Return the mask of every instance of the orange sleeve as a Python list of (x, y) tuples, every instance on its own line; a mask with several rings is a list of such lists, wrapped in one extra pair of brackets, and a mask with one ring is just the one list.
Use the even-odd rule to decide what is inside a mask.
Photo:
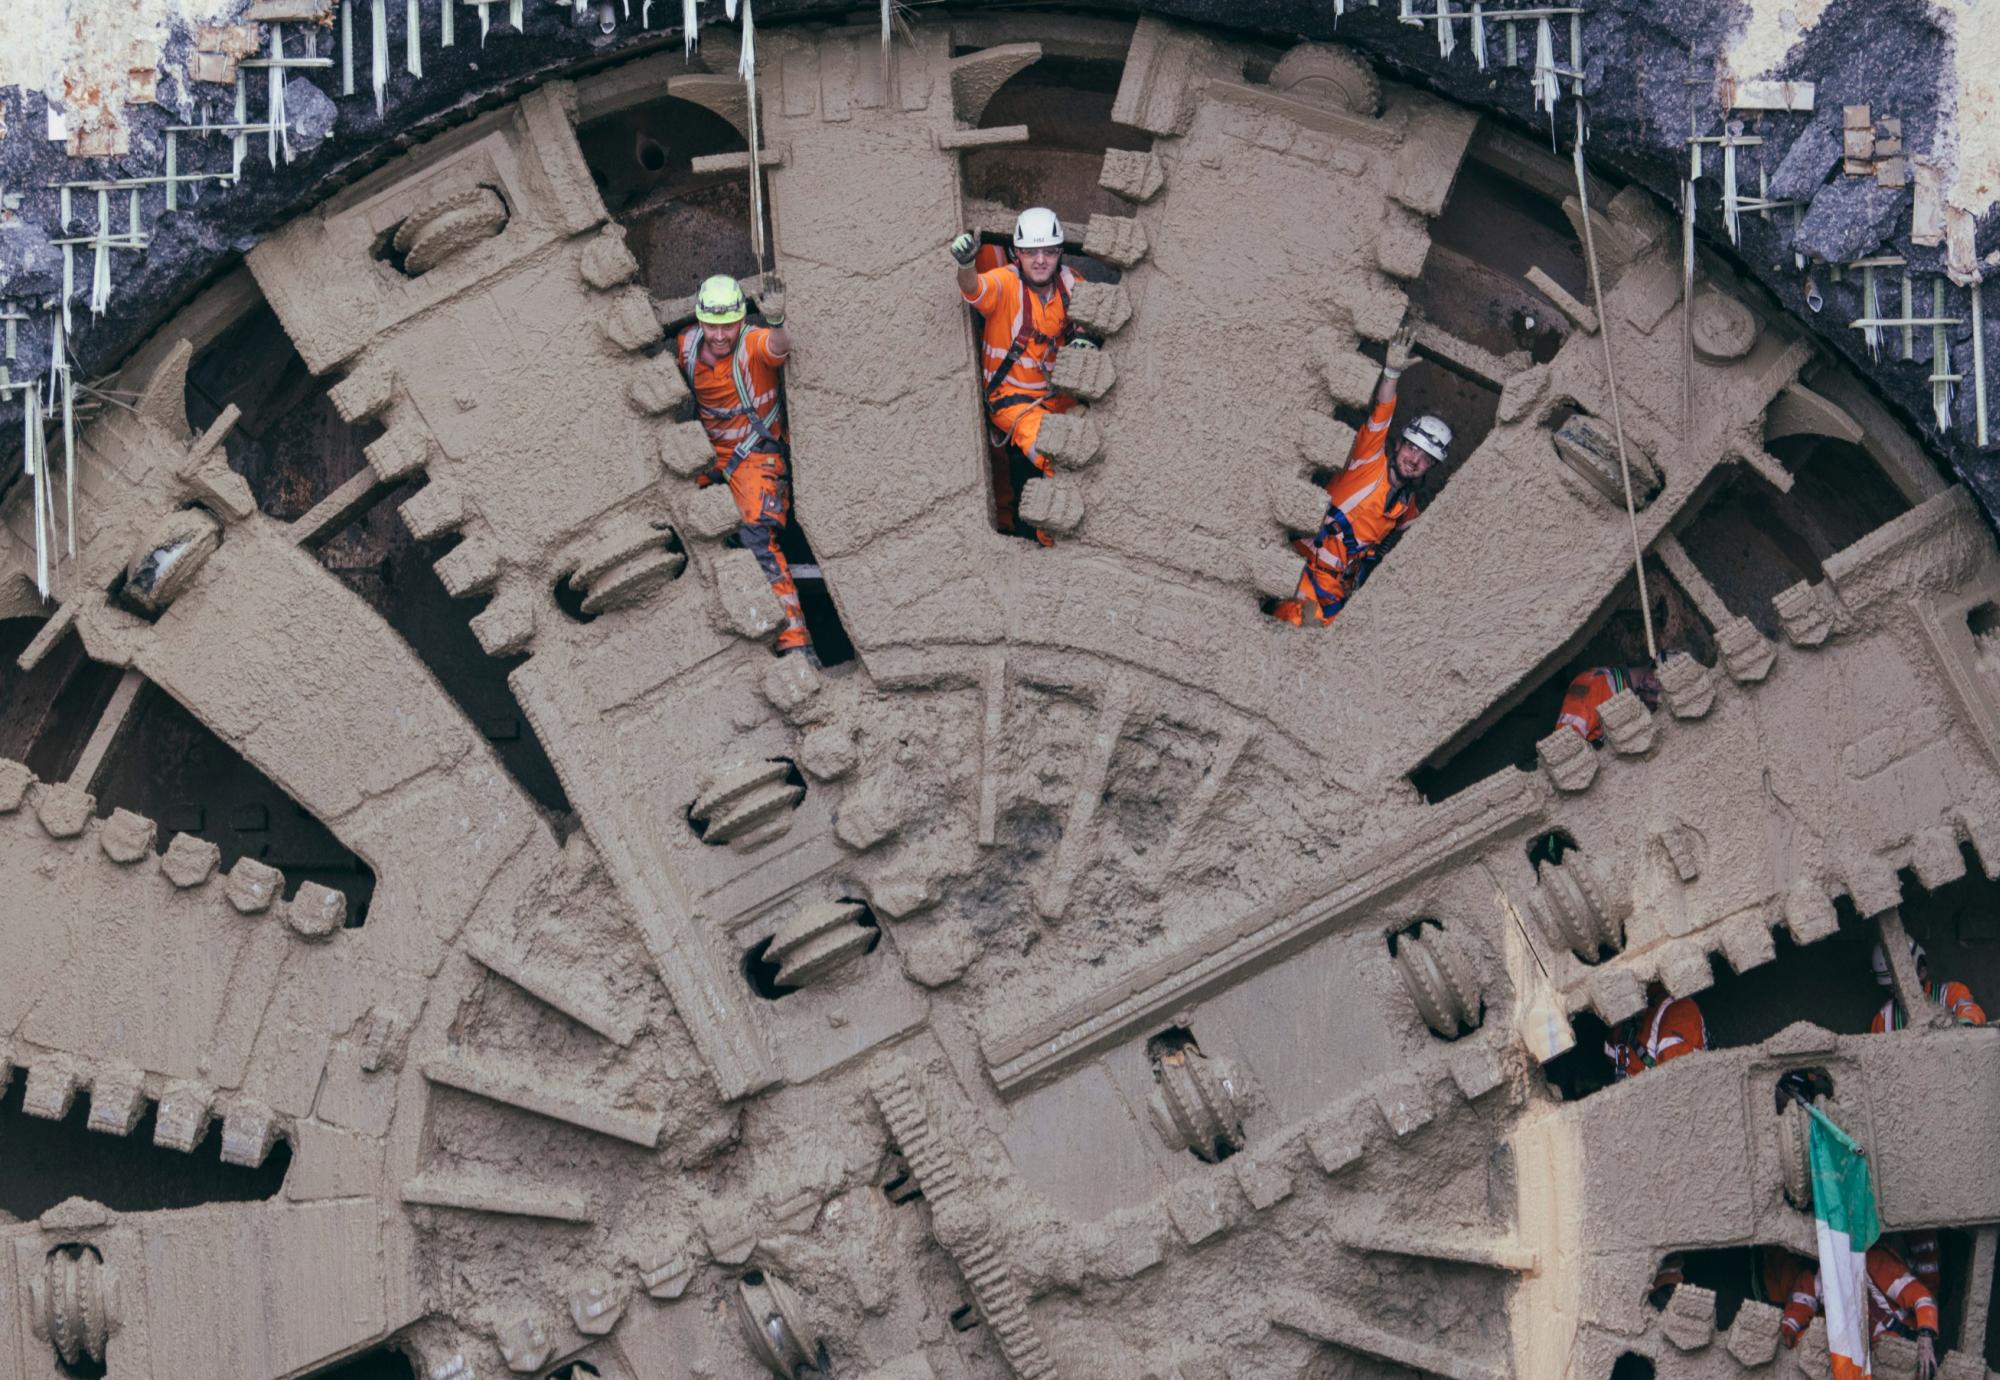
[(1954, 981), (1945, 983), (1942, 994), (1944, 1008), (1963, 1025), (1983, 1025), (1987, 1023), (1986, 1013), (1973, 997), (1968, 987), (1962, 983)]
[(973, 295), (964, 295), (964, 300), (983, 316), (990, 316), (1005, 309), (1007, 302), (1007, 281), (1012, 275), (1003, 269), (996, 269), (978, 274), (978, 290)]
[(1682, 1056), (1706, 1049), (1707, 1043), (1705, 1023), (1698, 1006), (1692, 998), (1682, 998), (1671, 1003), (1661, 1024), (1661, 1047), (1655, 1062), (1656, 1066)]
[(774, 333), (772, 329), (765, 327), (752, 328), (749, 343), (749, 355), (756, 361), (774, 369), (782, 367), (789, 354), (776, 353), (771, 346), (771, 339)]
[(1569, 727), (1594, 743), (1601, 737), (1602, 730), (1596, 707), (1610, 696), (1602, 672), (1593, 668), (1578, 675), (1569, 685), (1562, 700), (1557, 721), (1558, 726)]
[(1367, 422), (1356, 434), (1348, 459), (1347, 468), (1373, 460), (1383, 454), (1386, 448), (1386, 438), (1395, 408), (1394, 400), (1376, 403)]
[(1798, 1340), (1820, 1310), (1816, 1272), (1809, 1268), (1801, 1268), (1791, 1279), (1788, 1292), (1784, 1299), (1780, 1324), (1781, 1339), (1787, 1347), (1795, 1347)]
[(1870, 1249), (1865, 1258), (1867, 1271), (1876, 1288), (1900, 1310), (1913, 1317), (1915, 1326), (1935, 1334), (1939, 1331), (1939, 1317), (1935, 1298), (1895, 1252), (1884, 1249)]
[(1888, 1032), (1890, 1015), (1893, 1005), (1893, 1000), (1879, 1008), (1871, 1020), (1870, 1032), (1878, 1034)]

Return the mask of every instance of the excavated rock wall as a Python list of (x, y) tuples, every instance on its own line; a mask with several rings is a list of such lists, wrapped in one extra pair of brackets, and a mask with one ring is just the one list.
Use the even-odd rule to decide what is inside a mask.
[[(1945, 268), (1945, 246), (1911, 241), (1913, 192), (1836, 174), (1843, 105), (1898, 119), (1908, 155), (1936, 154), (1944, 168), (1941, 197), (1966, 211), (1967, 227), (1948, 312), (1956, 372), (1967, 372), (1971, 326), (1963, 284), (1980, 242), (1971, 223), (1990, 215), (1995, 178), (1982, 140), (1992, 26), (1957, 4), (1885, 6), (1850, 0), (1806, 8), (1808, 22), (1764, 0), (1610, 0), (1582, 16), (1582, 84), (1594, 164), (1644, 184), (1677, 207), (1689, 133), (1722, 134), (1728, 81), (1766, 75), (1730, 66), (1770, 67), (1768, 75), (1817, 84), (1813, 113), (1745, 113), (1748, 134), (1765, 142), (1743, 152), (1743, 190), (1813, 202), (1796, 234), (1790, 210), (1745, 218), (1735, 254), (1745, 271), (1876, 386), (1992, 509), (2000, 502), (2000, 478), (1977, 440), (1972, 388), (1960, 387), (1947, 427), (1933, 417), (1929, 336), (1905, 360), (1897, 347), (1874, 352), (1846, 322), (1863, 316), (1863, 284), (1816, 269), (1813, 309), (1797, 252), (1835, 263), (1890, 253), (1906, 259), (1919, 287), (1914, 314), (1929, 315), (1928, 283)], [(426, 9), (422, 81), (403, 72), (405, 7), (387, 5), (388, 77), (379, 112), (371, 100), (366, 13), (360, 15), (356, 93), (319, 112), (316, 92), (341, 89), (330, 72), (295, 75), (292, 108), (313, 128), (287, 164), (262, 169), (192, 210), (161, 216), (157, 192), (146, 197), (152, 241), (144, 254), (118, 254), (117, 289), (104, 316), (79, 321), (73, 347), (86, 374), (109, 369), (195, 289), (264, 234), (397, 146), (556, 71), (643, 51), (672, 37), (673, 15), (650, 12), (650, 31), (621, 15), (612, 34), (602, 34), (594, 8), (582, 17), (535, 0), (525, 8), (526, 38), (502, 31), (481, 45), (469, 10), (454, 48), (437, 48), (437, 17)], [(1144, 0), (1109, 11), (1152, 13), (1286, 42), (1299, 38), (1338, 40), (1452, 99), (1548, 137), (1549, 118), (1534, 108), (1527, 75), (1536, 36), (1522, 26), (1519, 69), (1503, 69), (1497, 28), (1489, 71), (1475, 65), (1462, 23), (1451, 56), (1441, 54), (1435, 25), (1406, 25), (1389, 3), (1331, 6), (1310, 0)], [(44, 92), (31, 84), (15, 89), (0, 165), (9, 193), (21, 192), (20, 224), (0, 237), (0, 297), (45, 305), (60, 282), (53, 183), (81, 176), (153, 176), (160, 171), (159, 127), (193, 112), (128, 103), (118, 119), (130, 149), (121, 157), (75, 162), (44, 138)], [(170, 73), (186, 69), (194, 24), (180, 16), (159, 34), (140, 24)], [(844, 13), (838, 0), (768, 0), (758, 15), (765, 24)], [(1726, 241), (1713, 150), (1698, 199), (1700, 227), (1711, 242)], [(38, 370), (47, 356), (46, 325), (26, 326), (16, 376)], [(161, 82), (162, 100), (204, 96), (225, 120), (228, 88)], [(1565, 78), (1555, 134), (1565, 150), (1575, 128), (1576, 102)], [(1561, 22), (1553, 40), (1558, 64), (1574, 66)], [(1960, 129), (1976, 131), (1960, 156)]]

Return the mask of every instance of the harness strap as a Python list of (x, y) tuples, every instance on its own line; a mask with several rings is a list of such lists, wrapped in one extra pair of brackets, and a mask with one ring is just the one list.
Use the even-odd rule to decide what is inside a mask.
[[(1026, 297), (1031, 290), (1016, 265), (1009, 265), (1019, 282), (1022, 295), (1021, 324), (1009, 349), (987, 384), (985, 396), (989, 411), (1003, 404), (995, 396), (1026, 349), (1041, 334), (1032, 326), (1033, 314)], [(1074, 336), (1074, 328), (1069, 319), (1069, 294), (1063, 276), (1063, 270), (1059, 268), (1054, 279), (1055, 288), (1064, 310), (1064, 324), (1059, 336), (1050, 341), (1059, 348)]]
[[(742, 416), (751, 430), (733, 449), (728, 461), (719, 461), (706, 472), (726, 482), (749, 455), (755, 453), (774, 453), (789, 463), (789, 447), (771, 430), (781, 404), (775, 399), (767, 413), (759, 413), (748, 378), (746, 329), (731, 356), (729, 373), (739, 404), (734, 408), (718, 409), (697, 403), (698, 414), (709, 419), (725, 422)], [(680, 366), (692, 393), (696, 363), (706, 332), (697, 324), (683, 338), (680, 353)]]

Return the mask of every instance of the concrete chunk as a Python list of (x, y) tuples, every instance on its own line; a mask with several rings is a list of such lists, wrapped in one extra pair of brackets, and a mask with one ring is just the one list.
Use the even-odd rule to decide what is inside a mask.
[(497, 582), (501, 566), (498, 551), (486, 540), (472, 536), (437, 559), (434, 567), (447, 592), (454, 598), (464, 598), (489, 593)]
[(1084, 254), (1123, 269), (1133, 267), (1146, 256), (1149, 246), (1144, 226), (1135, 218), (1093, 214), (1089, 222), (1083, 247)]
[(1037, 438), (1037, 452), (1060, 468), (1080, 469), (1095, 462), (1102, 454), (1103, 438), (1100, 426), (1090, 417), (1088, 408), (1078, 407), (1066, 412), (1044, 416)]
[[(690, 394), (673, 352), (669, 351), (658, 356), (638, 362), (628, 394), (634, 407), (644, 415), (661, 416), (677, 411), (684, 405)], [(709, 453), (713, 460), (712, 446)]]
[(1164, 186), (1164, 164), (1155, 151), (1107, 150), (1100, 175), (1100, 186), (1127, 200), (1142, 203), (1151, 201)]
[(226, 877), (226, 894), (231, 904), (240, 914), (255, 914), (266, 910), (278, 896), (285, 880), (279, 870), (252, 858), (240, 857)]
[(1599, 714), (1607, 744), (1619, 755), (1641, 755), (1650, 750), (1655, 740), (1655, 726), (1652, 713), (1634, 691), (1625, 688), (1599, 706)]
[(1115, 368), (1106, 352), (1079, 342), (1073, 342), (1059, 351), (1050, 374), (1051, 384), (1057, 390), (1088, 402), (1094, 402), (1110, 391), (1116, 380)]
[(1237, 1155), (1231, 1159), (1238, 1184), (1254, 1209), (1263, 1211), (1290, 1196), (1293, 1189), (1293, 1177), (1282, 1165), (1261, 1160), (1250, 1155)]
[(1776, 1355), (1782, 1310), (1772, 1305), (1752, 1300), (1747, 1300), (1740, 1304), (1737, 1313), (1724, 1337), (1725, 1348), (1734, 1359), (1744, 1366), (1756, 1367), (1768, 1364)]
[(1590, 980), (1590, 1005), (1605, 1023), (1614, 1026), (1638, 1014), (1645, 1006), (1645, 991), (1636, 974), (1625, 968), (1599, 968)]
[(753, 554), (749, 550), (733, 549), (720, 552), (714, 563), (717, 596), (726, 626), (740, 636), (755, 640), (773, 635), (783, 622), (783, 612)]
[(1123, 328), (1132, 317), (1132, 307), (1129, 295), (1122, 284), (1081, 282), (1070, 293), (1068, 318), (1084, 333), (1097, 336), (1110, 336)]
[(1537, 742), (1536, 749), (1539, 765), (1557, 789), (1569, 793), (1580, 792), (1593, 783), (1598, 770), (1598, 758), (1583, 735), (1566, 726), (1557, 729)]
[(1380, 1084), (1375, 1093), (1376, 1105), (1395, 1136), (1402, 1138), (1429, 1124), (1434, 1114), (1427, 1088), (1414, 1077), (1393, 1077)]
[(44, 787), (36, 806), (37, 818), (43, 829), (52, 837), (59, 839), (74, 838), (81, 834), (94, 813), (96, 801), (94, 796), (79, 787), (66, 783), (56, 783)]
[(143, 1114), (145, 1107), (143, 1075), (135, 1070), (100, 1071), (92, 1080), (87, 1125), (91, 1131), (122, 1136), (130, 1134)]
[(0, 813), (12, 813), (20, 807), (28, 788), (36, 779), (33, 773), (23, 763), (10, 759), (0, 758)]
[(691, 479), (717, 463), (714, 448), (699, 421), (688, 421), (663, 428), (659, 433), (658, 456), (663, 468), (669, 473), (683, 479)]
[[(657, 343), (663, 333), (653, 310), (650, 295), (643, 287), (633, 286), (618, 293), (604, 308), (600, 324), (607, 338), (620, 349), (629, 352), (641, 351)], [(672, 361), (670, 352), (659, 358), (668, 360), (678, 374), (678, 365)]]
[(1724, 667), (1732, 678), (1740, 683), (1754, 683), (1766, 678), (1775, 658), (1775, 648), (1748, 619), (1738, 616), (1716, 627), (1715, 638)]
[(305, 882), (284, 908), (285, 921), (294, 931), (307, 938), (324, 939), (344, 927), (347, 914), (347, 899), (341, 892), (315, 882)]
[(151, 854), (156, 835), (156, 824), (149, 818), (119, 807), (104, 821), (99, 833), (100, 847), (107, 857), (119, 864), (130, 865)]
[(71, 1109), (80, 1082), (75, 1072), (60, 1062), (43, 1058), (28, 1068), (22, 1110), (29, 1116), (55, 1121), (63, 1120)]
[(1274, 523), (1285, 532), (1299, 535), (1316, 533), (1326, 517), (1329, 504), (1327, 490), (1297, 476), (1273, 475), (1266, 478), (1267, 509)]
[(1329, 1175), (1338, 1174), (1358, 1161), (1365, 1152), (1365, 1140), (1360, 1127), (1345, 1115), (1330, 1115), (1323, 1118), (1307, 1131), (1305, 1139), (1308, 1150), (1323, 1172)]
[(276, 1115), (269, 1107), (245, 1098), (232, 1106), (224, 1115), (221, 1159), (223, 1163), (252, 1168), (259, 1166), (263, 1163), (279, 1136), (279, 1127)]
[(1677, 998), (1690, 996), (1705, 990), (1713, 984), (1714, 974), (1706, 953), (1696, 942), (1685, 940), (1669, 944), (1659, 958), (1658, 976), (1671, 995)]
[[(471, 620), (469, 625), (484, 652), (491, 656), (513, 656), (524, 652), (532, 641), (537, 627), (535, 604), (524, 592), (516, 589), (502, 595)], [(585, 612), (595, 612), (590, 600), (585, 599)]]
[(1699, 719), (1708, 713), (1714, 702), (1716, 688), (1714, 672), (1684, 652), (1669, 653), (1661, 665), (1659, 673), (1664, 701), (1670, 713), (1677, 719)]
[(370, 466), (385, 483), (397, 483), (428, 467), (434, 453), (434, 445), (429, 436), (414, 425), (397, 426), (365, 448)]
[(585, 282), (595, 289), (608, 290), (630, 281), (638, 275), (639, 265), (626, 244), (626, 229), (623, 225), (611, 224), (604, 227), (596, 238), (586, 246), (579, 260), (579, 270)]
[(330, 387), (328, 395), (342, 419), (352, 424), (373, 420), (389, 409), (394, 395), (394, 375), (387, 366), (362, 363)]
[(154, 1132), (154, 1145), (183, 1152), (192, 1152), (205, 1137), (211, 1117), (213, 1090), (199, 1084), (179, 1083), (168, 1086), (159, 1099)]
[(1022, 490), (1019, 505), (1020, 517), (1030, 525), (1058, 536), (1074, 533), (1080, 525), (1085, 514), (1081, 488), (1071, 480), (1038, 476), (1027, 481)]
[(690, 536), (704, 540), (721, 540), (737, 532), (743, 525), (743, 518), (727, 484), (714, 484), (699, 490), (682, 501), (683, 523)]
[(1716, 1316), (1714, 1291), (1684, 1282), (1675, 1288), (1666, 1305), (1661, 1327), (1670, 1343), (1680, 1350), (1689, 1352), (1706, 1346), (1714, 1339)]

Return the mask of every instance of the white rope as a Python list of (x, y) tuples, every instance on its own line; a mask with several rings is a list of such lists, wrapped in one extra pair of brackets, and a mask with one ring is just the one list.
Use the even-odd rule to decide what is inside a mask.
[(1538, 20), (1535, 65), (1532, 81), (1535, 109), (1547, 109), (1551, 122), (1552, 140), (1555, 132), (1556, 111), (1560, 98), (1560, 83), (1555, 64), (1551, 21), (1545, 16)]
[(1695, 258), (1695, 182), (1684, 180), (1683, 239), (1683, 457), (1688, 464), (1693, 465), (1693, 386), (1694, 356), (1692, 322)]
[(1644, 563), (1644, 553), (1636, 521), (1636, 511), (1614, 362), (1611, 347), (1611, 316), (1604, 301), (1588, 203), (1587, 180), (1580, 134), (1573, 144), (1574, 166), (1578, 189), (1585, 253), (1590, 275), (1593, 304), (1599, 323), (1599, 334), (1604, 353), (1607, 387), (1618, 452), (1633, 553), (1636, 583), (1649, 658), (1657, 666), (1659, 657), (1652, 620)]
[(378, 118), (382, 115), (387, 77), (387, 57), (388, 41), (386, 15), (386, 0), (371, 0), (372, 80)]
[(406, 70), (412, 77), (421, 78), (423, 74), (421, 58), (421, 19), (418, 0), (408, 0), (406, 18)]
[[(754, 256), (760, 272), (764, 269), (766, 252), (760, 148), (759, 106), (756, 78), (755, 25), (751, 0), (740, 0), (742, 15), (742, 33), (739, 73), (746, 85), (750, 189), (750, 214)], [(727, 0), (727, 6), (732, 18), (739, 0)]]

